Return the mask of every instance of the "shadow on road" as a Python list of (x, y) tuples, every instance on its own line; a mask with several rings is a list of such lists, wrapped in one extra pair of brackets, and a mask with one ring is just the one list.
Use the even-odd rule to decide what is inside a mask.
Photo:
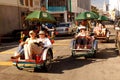
[(103, 43), (115, 43), (115, 39), (111, 39), (107, 42), (108, 41), (100, 41)]
[(98, 62), (97, 59), (106, 59), (114, 57), (117, 57), (118, 56), (116, 52), (115, 53), (115, 48), (108, 48), (104, 49), (99, 50), (99, 52), (97, 52), (96, 57), (96, 58), (81, 59), (79, 56), (75, 58), (74, 58), (70, 56), (66, 58), (61, 58), (57, 60), (56, 59), (53, 63), (53, 68), (50, 73), (56, 73), (60, 74), (64, 73), (64, 70), (69, 70), (79, 68), (87, 65), (95, 62)]
[(116, 48), (104, 48), (106, 49), (102, 49), (97, 52), (96, 57), (98, 59), (107, 59), (113, 57), (117, 57), (118, 55), (115, 49)]
[[(87, 65), (98, 62), (100, 62), (106, 59), (116, 57), (118, 56), (115, 51), (115, 48), (104, 48), (106, 49), (102, 49), (97, 52), (96, 57), (97, 58), (90, 58), (84, 59), (86, 58), (81, 58), (80, 56), (74, 57), (72, 57), (69, 55), (58, 56), (57, 58), (54, 58), (54, 60), (52, 64), (52, 68), (49, 72), (49, 73), (56, 74), (62, 74), (65, 72), (63, 71), (70, 70), (80, 68)], [(43, 72), (45, 71), (41, 71), (39, 72)]]
[(79, 68), (86, 65), (91, 63), (95, 61), (96, 60), (90, 59), (86, 59), (76, 58), (78, 57), (74, 58), (70, 56), (71, 57), (63, 58), (59, 59), (54, 61), (53, 63), (53, 67), (51, 71), (49, 72), (52, 73), (56, 73), (60, 74), (65, 73), (62, 71), (66, 70), (69, 70)]

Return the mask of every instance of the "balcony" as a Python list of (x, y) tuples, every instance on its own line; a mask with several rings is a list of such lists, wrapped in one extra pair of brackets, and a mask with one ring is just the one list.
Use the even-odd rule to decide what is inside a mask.
[(49, 11), (55, 12), (60, 11), (66, 11), (66, 7), (64, 6), (60, 7), (62, 6), (58, 7), (59, 6), (54, 7), (50, 7), (49, 5), (48, 10)]

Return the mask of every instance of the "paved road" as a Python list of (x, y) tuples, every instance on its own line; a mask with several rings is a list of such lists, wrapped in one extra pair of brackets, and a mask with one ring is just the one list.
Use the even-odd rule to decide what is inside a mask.
[[(26, 69), (22, 71), (16, 69), (16, 67), (12, 66), (9, 60), (10, 55), (13, 55), (13, 53), (16, 49), (17, 48), (12, 48), (5, 51), (0, 52), (0, 71), (0, 80), (34, 80), (55, 80), (97, 80), (120, 80), (119, 73), (120, 75), (120, 58), (115, 51), (114, 38), (114, 30), (112, 29), (110, 29), (112, 33), (111, 35), (110, 42), (111, 43), (107, 43), (103, 42), (104, 43), (99, 42), (99, 50), (97, 51), (96, 58), (92, 58), (86, 59), (83, 57), (71, 58), (71, 52), (69, 46), (69, 44), (71, 40), (71, 38), (62, 38), (55, 41), (54, 47), (53, 52), (54, 50), (54, 59), (56, 59), (53, 64), (53, 69), (48, 73), (44, 73), (42, 72), (38, 73), (32, 72), (32, 69), (26, 70), (28, 69)], [(5, 63), (1, 63), (2, 62), (4, 62), (5, 60)], [(4, 64), (4, 66), (2, 65)], [(6, 63), (8, 64), (5, 64)]]

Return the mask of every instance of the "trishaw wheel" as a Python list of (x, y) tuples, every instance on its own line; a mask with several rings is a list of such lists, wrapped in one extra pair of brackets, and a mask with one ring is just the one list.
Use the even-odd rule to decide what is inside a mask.
[(106, 42), (109, 42), (109, 37), (107, 37), (106, 40)]
[(23, 67), (20, 67), (18, 63), (16, 63), (16, 65), (17, 69), (22, 70), (23, 70)]
[(96, 55), (97, 51), (95, 50), (94, 49), (93, 58), (96, 58)]
[(52, 63), (51, 65), (52, 61), (52, 56), (51, 56), (49, 51), (48, 51), (45, 62), (44, 63), (43, 67), (45, 71), (49, 71), (52, 67)]
[(72, 55), (73, 58), (75, 55), (75, 51), (71, 51)]
[(84, 59), (91, 58), (96, 58), (96, 50), (93, 50), (93, 53), (90, 53), (84, 56), (86, 58)]

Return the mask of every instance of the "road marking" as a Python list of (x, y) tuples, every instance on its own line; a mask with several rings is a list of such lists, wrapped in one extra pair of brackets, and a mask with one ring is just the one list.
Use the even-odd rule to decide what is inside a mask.
[(0, 52), (0, 54), (15, 54), (11, 51), (12, 52), (7, 51), (5, 52)]
[(5, 61), (1, 62), (0, 60), (0, 66), (12, 66), (13, 65), (11, 61), (3, 62)]

